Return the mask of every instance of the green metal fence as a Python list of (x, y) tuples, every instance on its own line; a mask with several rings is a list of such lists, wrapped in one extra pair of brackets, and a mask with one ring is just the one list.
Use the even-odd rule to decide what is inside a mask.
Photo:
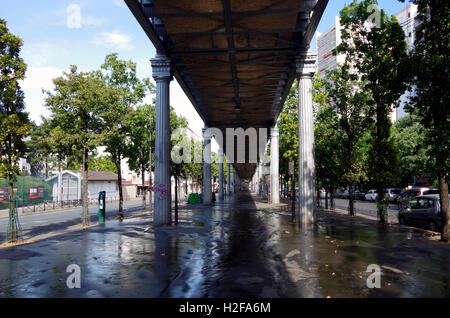
[[(17, 207), (21, 207), (34, 205), (46, 202), (52, 201), (52, 189), (51, 185), (44, 180), (44, 178), (35, 176), (18, 176), (13, 184), (15, 195)], [(0, 179), (0, 186), (1, 190), (9, 192), (9, 187), (7, 179)], [(6, 199), (5, 202), (0, 202), (0, 210), (9, 208), (9, 204)]]

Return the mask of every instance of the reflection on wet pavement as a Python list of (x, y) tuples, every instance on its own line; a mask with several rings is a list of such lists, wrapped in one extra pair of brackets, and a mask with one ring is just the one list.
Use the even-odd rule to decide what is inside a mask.
[[(366, 220), (351, 218), (330, 212), (318, 212), (318, 223), (310, 228), (301, 228), (291, 220), (289, 209), (260, 202), (248, 192), (242, 192), (211, 207), (197, 205), (184, 207), (180, 212), (180, 224), (153, 229), (151, 215), (144, 215), (122, 221), (110, 221), (104, 226), (66, 234), (28, 245), (0, 250), (0, 297), (381, 297), (449, 297), (449, 245), (423, 238), (422, 232), (396, 226), (385, 227)], [(66, 288), (67, 268), (71, 263), (81, 266), (81, 289)], [(365, 271), (370, 264), (378, 264), (382, 269), (381, 288), (368, 289), (366, 283), (369, 273)]]

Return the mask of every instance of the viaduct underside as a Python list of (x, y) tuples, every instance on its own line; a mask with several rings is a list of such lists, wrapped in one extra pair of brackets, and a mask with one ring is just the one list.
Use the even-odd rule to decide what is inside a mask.
[[(151, 61), (154, 78), (157, 84), (156, 107), (155, 188), (170, 191), (169, 154), (169, 84), (174, 76), (205, 124), (205, 146), (209, 143), (211, 137), (207, 128), (217, 128), (226, 136), (226, 128), (266, 129), (268, 133), (262, 138), (258, 133), (256, 145), (247, 138), (245, 144), (246, 154), (252, 146), (257, 148), (257, 162), (263, 161), (264, 150), (270, 140), (270, 168), (271, 200), (275, 203), (279, 201), (278, 130), (276, 122), (295, 78), (299, 80), (299, 144), (300, 218), (305, 224), (313, 221), (315, 188), (313, 146), (312, 77), (315, 72), (315, 55), (309, 51), (309, 45), (329, 0), (125, 0), (128, 7), (156, 49), (157, 55)], [(236, 178), (261, 183), (261, 172), (258, 163), (252, 162), (247, 154), (245, 162), (236, 163), (237, 141), (224, 138), (221, 149), (233, 166)], [(155, 225), (170, 223), (170, 196), (159, 196), (155, 203)], [(204, 163), (204, 200), (207, 205), (211, 199), (211, 177), (210, 164)], [(223, 164), (219, 164), (220, 184), (219, 198), (223, 198), (224, 186)], [(227, 156), (227, 141), (233, 143), (234, 158)]]

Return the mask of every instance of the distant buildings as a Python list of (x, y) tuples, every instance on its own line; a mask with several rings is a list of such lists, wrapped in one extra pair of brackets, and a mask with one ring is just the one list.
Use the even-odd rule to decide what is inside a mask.
[(417, 5), (411, 4), (399, 12), (394, 14), (405, 33), (406, 42), (407, 42), (408, 51), (410, 51), (414, 48), (415, 38), (416, 36), (415, 31), (418, 25), (417, 15), (418, 11)]
[(325, 72), (331, 70), (337, 70), (337, 64), (343, 64), (345, 60), (345, 55), (341, 54), (333, 55), (332, 51), (341, 43), (341, 31), (340, 18), (335, 16), (335, 22), (333, 26), (323, 34), (319, 32), (316, 33), (316, 45), (318, 57), (317, 66), (321, 78), (325, 77)]
[[(408, 51), (411, 52), (414, 47), (415, 40), (416, 34), (416, 29), (419, 24), (417, 17), (418, 11), (417, 5), (411, 4), (406, 7), (406, 8), (395, 14), (395, 16), (405, 33), (406, 42), (407, 42)], [(396, 118), (397, 120), (403, 117), (407, 114), (404, 109), (404, 104), (408, 101), (412, 94), (412, 92), (407, 91), (400, 99), (400, 106), (396, 110)]]
[[(337, 69), (337, 65), (345, 62), (345, 54), (337, 54), (335, 57), (331, 52), (342, 42), (341, 37), (341, 26), (339, 17), (335, 17), (334, 25), (324, 33), (316, 32), (316, 45), (318, 57), (317, 66), (320, 78), (324, 78), (326, 71)], [(415, 31), (418, 25), (417, 16), (417, 5), (411, 4), (406, 7), (406, 8), (395, 14), (395, 16), (405, 32), (405, 38), (407, 43), (408, 51), (413, 49), (415, 41)], [(400, 107), (392, 111), (390, 114), (391, 121), (394, 122), (406, 115), (404, 108), (404, 104), (409, 98), (412, 93), (407, 91), (400, 99)]]

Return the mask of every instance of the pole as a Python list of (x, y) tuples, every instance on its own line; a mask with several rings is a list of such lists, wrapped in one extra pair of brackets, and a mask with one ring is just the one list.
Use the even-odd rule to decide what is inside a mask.
[(176, 175), (175, 178), (175, 223), (178, 223), (178, 175)]
[(175, 179), (175, 222), (177, 225), (178, 221), (178, 177), (180, 174), (180, 164), (176, 164)]
[(291, 178), (291, 184), (292, 202), (292, 220), (295, 220), (295, 201), (296, 197), (295, 190), (295, 178), (294, 173)]

